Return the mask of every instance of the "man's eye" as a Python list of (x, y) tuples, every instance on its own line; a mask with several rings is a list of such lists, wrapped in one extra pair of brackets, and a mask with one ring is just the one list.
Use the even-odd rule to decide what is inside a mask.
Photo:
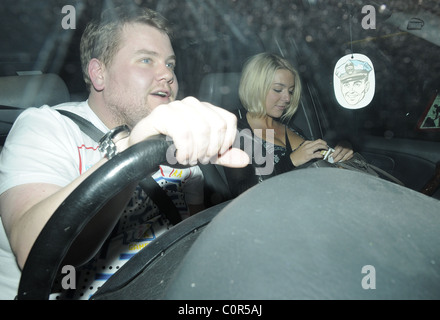
[(174, 70), (175, 68), (175, 63), (167, 63), (166, 65), (169, 69)]
[(144, 58), (140, 61), (143, 63), (144, 63), (148, 64), (151, 63), (151, 59), (149, 58)]

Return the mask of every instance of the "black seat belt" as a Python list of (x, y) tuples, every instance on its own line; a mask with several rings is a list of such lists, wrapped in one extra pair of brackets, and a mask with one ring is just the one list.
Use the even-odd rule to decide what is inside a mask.
[(95, 142), (99, 142), (100, 140), (104, 135), (105, 134), (101, 131), (89, 121), (78, 115), (74, 113), (68, 111), (62, 110), (56, 110), (63, 115), (68, 117), (76, 123), (80, 129), (82, 131), (87, 135), (92, 138)]
[(168, 220), (174, 225), (182, 221), (181, 217), (174, 203), (167, 194), (150, 175), (149, 177), (145, 178), (139, 182), (139, 184), (145, 192), (152, 200), (158, 207), (160, 211), (164, 213)]
[[(159, 209), (167, 218), (170, 222), (174, 225), (182, 221), (181, 217), (174, 203), (168, 196), (164, 190), (157, 184), (153, 177), (149, 176), (139, 182), (139, 184), (152, 201), (157, 205)], [(104, 133), (97, 128), (89, 121), (78, 115), (68, 111), (62, 110), (56, 110), (61, 114), (68, 117), (77, 124), (80, 129), (87, 135), (93, 139), (94, 141), (99, 142)]]

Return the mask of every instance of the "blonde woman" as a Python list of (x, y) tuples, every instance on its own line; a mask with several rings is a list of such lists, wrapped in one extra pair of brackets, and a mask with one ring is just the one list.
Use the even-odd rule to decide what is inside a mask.
[[(238, 125), (240, 130), (250, 129), (254, 143), (260, 141), (267, 161), (269, 154), (273, 154), (273, 171), (258, 174), (260, 181), (273, 176), (289, 171), (314, 159), (324, 158), (321, 151), (329, 149), (326, 141), (319, 139), (313, 141), (307, 140), (294, 130), (284, 124), (288, 122), (296, 112), (300, 100), (301, 88), (301, 82), (298, 73), (287, 60), (277, 55), (269, 53), (260, 53), (248, 59), (243, 67), (239, 88), (239, 97), (246, 112), (239, 114)], [(334, 149), (333, 157), (334, 161), (343, 161), (351, 158), (353, 153), (351, 148), (339, 143)], [(255, 151), (259, 148), (253, 148), (252, 160), (255, 167), (262, 163), (256, 157)], [(237, 174), (234, 172), (233, 184), (237, 186)], [(268, 164), (264, 164), (266, 169)]]

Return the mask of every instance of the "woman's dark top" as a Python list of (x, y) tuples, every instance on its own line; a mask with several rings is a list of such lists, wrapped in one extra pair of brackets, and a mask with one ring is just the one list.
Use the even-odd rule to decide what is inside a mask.
[[(291, 163), (290, 155), (293, 151), (290, 144), (287, 134), (287, 126), (285, 135), (286, 147), (284, 147), (268, 142), (256, 136), (248, 123), (245, 112), (236, 113), (237, 119), (237, 128), (239, 131), (240, 145), (240, 149), (245, 150), (251, 159), (251, 163), (244, 168), (237, 169), (224, 167), (225, 174), (234, 197), (237, 196), (249, 188), (269, 178), (295, 169), (295, 166)], [(295, 130), (288, 128), (298, 134)]]

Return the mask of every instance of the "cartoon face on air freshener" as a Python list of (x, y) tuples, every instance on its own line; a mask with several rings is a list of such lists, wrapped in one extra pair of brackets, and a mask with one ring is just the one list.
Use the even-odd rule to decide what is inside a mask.
[(375, 75), (373, 65), (370, 59), (364, 55), (360, 54), (350, 54), (339, 59), (335, 66), (333, 79), (334, 81), (334, 90), (337, 101), (342, 107), (350, 109), (359, 109), (367, 106), (373, 99), (375, 91)]

